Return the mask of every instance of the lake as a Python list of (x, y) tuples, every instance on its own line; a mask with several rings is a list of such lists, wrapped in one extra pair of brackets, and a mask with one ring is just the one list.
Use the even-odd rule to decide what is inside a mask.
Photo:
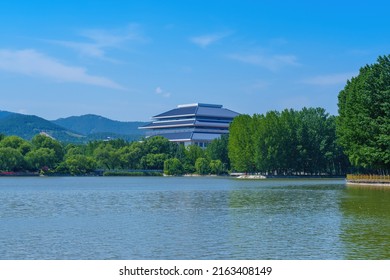
[(390, 189), (352, 187), (346, 186), (343, 180), (242, 180), (225, 177), (22, 177), (1, 177), (0, 182), (0, 259), (7, 259), (173, 259), (325, 259), (390, 259)]

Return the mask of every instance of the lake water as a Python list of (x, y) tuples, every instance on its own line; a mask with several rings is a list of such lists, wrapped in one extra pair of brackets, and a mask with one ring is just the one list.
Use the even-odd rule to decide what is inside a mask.
[(258, 180), (252, 181), (227, 178), (199, 177), (50, 177), (4, 178), (0, 179), (0, 259), (7, 259), (390, 259), (390, 189), (382, 189), (346, 187), (343, 180)]

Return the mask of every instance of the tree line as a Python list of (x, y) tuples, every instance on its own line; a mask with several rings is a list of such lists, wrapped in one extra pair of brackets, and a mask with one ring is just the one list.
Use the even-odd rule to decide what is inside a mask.
[(323, 108), (304, 108), (299, 111), (295, 110), (271, 111), (265, 114), (241, 115), (235, 118), (230, 127), (228, 153), (233, 169), (240, 172), (260, 173), (268, 175), (338, 175), (345, 174), (349, 166), (348, 160), (341, 148), (337, 143), (336, 130), (336, 117), (328, 115)]
[(231, 171), (257, 173), (272, 175), (336, 175), (345, 174), (349, 165), (346, 157), (336, 140), (336, 118), (327, 114), (323, 108), (305, 108), (299, 111), (293, 110), (285, 110), (281, 112), (271, 111), (265, 114), (241, 115), (234, 119), (230, 127), (230, 134), (214, 140), (204, 149), (194, 145), (186, 146), (171, 142), (167, 139), (162, 137), (151, 137), (138, 141), (130, 142), (120, 139), (105, 141), (92, 141), (86, 144), (64, 144), (46, 135), (36, 135), (30, 142), (16, 136), (0, 136), (0, 171), (11, 172), (38, 172), (46, 174), (66, 174), (75, 175), (94, 174), (98, 171), (105, 172), (110, 175), (153, 174), (148, 171), (164, 173), (168, 175), (199, 174), (225, 174)]
[(105, 141), (92, 141), (86, 144), (69, 144), (65, 145), (58, 141), (45, 135), (35, 135), (30, 142), (17, 136), (10, 136), (0, 135), (0, 172), (39, 172), (43, 174), (63, 174), (76, 175), (95, 174), (99, 170), (111, 175), (141, 175), (160, 174), (162, 169), (167, 175), (180, 175), (189, 173), (208, 174), (221, 174), (226, 173), (230, 167), (227, 155), (227, 136), (211, 142), (205, 150), (193, 144), (187, 147), (174, 143), (163, 137), (153, 137), (138, 141), (130, 142), (120, 139)]

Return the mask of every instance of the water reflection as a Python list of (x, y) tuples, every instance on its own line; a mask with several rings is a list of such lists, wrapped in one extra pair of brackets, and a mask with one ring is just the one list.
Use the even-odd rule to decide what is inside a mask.
[(339, 214), (338, 204), (340, 189), (340, 184), (336, 185), (290, 185), (278, 186), (273, 184), (231, 191), (229, 203), (232, 218), (231, 227), (231, 242), (236, 248), (235, 254), (243, 257), (248, 255), (265, 259), (341, 259), (343, 254), (340, 247), (333, 249), (333, 244), (340, 242), (338, 235), (341, 218)]
[(356, 186), (354, 187), (348, 187), (345, 192), (345, 196), (341, 200), (340, 206), (343, 216), (341, 227), (341, 239), (345, 247), (346, 254), (345, 259), (390, 259), (390, 188), (382, 188), (365, 186), (363, 187)]

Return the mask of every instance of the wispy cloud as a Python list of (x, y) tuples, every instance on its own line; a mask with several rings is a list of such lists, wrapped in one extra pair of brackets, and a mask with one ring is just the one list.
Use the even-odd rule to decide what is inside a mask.
[(51, 57), (31, 49), (21, 50), (14, 50), (0, 49), (0, 70), (37, 77), (47, 78), (59, 82), (67, 82), (78, 83), (97, 86), (120, 90), (124, 90), (125, 88), (119, 84), (105, 77), (90, 75), (85, 68), (74, 66), (68, 66)]
[(224, 32), (222, 33), (205, 34), (205, 35), (191, 37), (190, 40), (191, 42), (203, 48), (204, 48), (221, 40), (226, 37), (230, 36), (231, 34), (231, 32)]
[(79, 36), (83, 37), (81, 41), (53, 40), (44, 40), (47, 42), (71, 49), (82, 55), (101, 59), (113, 62), (118, 62), (111, 58), (107, 57), (107, 50), (112, 49), (123, 48), (128, 42), (142, 42), (146, 40), (140, 33), (138, 24), (132, 24), (123, 29), (108, 30), (100, 29), (86, 29), (79, 32)]
[(329, 86), (333, 85), (344, 84), (353, 77), (357, 75), (357, 73), (353, 72), (349, 72), (345, 73), (340, 73), (324, 75), (320, 75), (308, 78), (302, 80), (301, 83), (305, 84), (323, 86)]
[(300, 65), (297, 60), (297, 57), (293, 55), (267, 55), (258, 53), (256, 54), (232, 54), (228, 55), (228, 58), (238, 61), (243, 63), (250, 64), (262, 67), (272, 71), (275, 71), (285, 66), (296, 66)]
[(155, 92), (156, 94), (161, 96), (165, 98), (169, 98), (171, 95), (171, 93), (164, 90), (159, 86), (155, 89)]

